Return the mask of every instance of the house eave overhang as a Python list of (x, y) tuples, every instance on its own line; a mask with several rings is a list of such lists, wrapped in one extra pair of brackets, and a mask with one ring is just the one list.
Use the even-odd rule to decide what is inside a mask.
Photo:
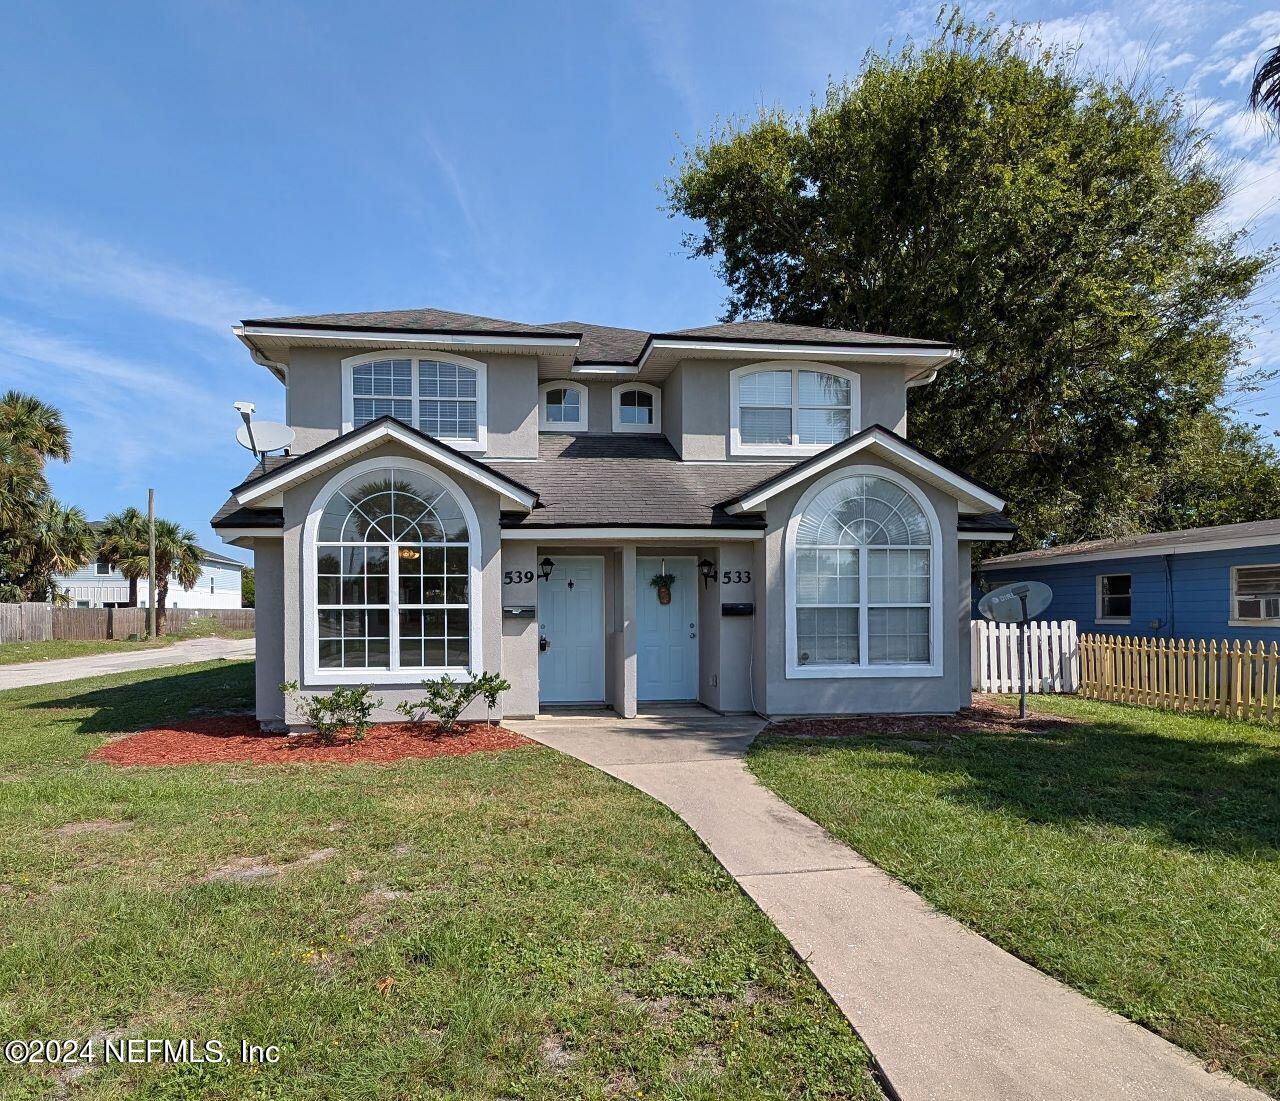
[(774, 496), (856, 456), (870, 456), (879, 458), (954, 497), (962, 513), (1001, 512), (1007, 502), (993, 491), (952, 470), (882, 426), (874, 425), (854, 436), (834, 445), (725, 503), (722, 507), (731, 515), (758, 511)]
[(1203, 553), (1280, 545), (1280, 533), (1264, 535), (1209, 538), (1180, 544), (1168, 543), (1129, 547), (1094, 548), (1076, 553), (1029, 558), (1018, 555), (983, 560), (980, 564), (982, 570), (996, 570), (1029, 569), (1132, 558)]
[(502, 528), (500, 534), (502, 541), (530, 541), (549, 544), (559, 542), (591, 543), (642, 542), (696, 542), (753, 541), (763, 539), (766, 531), (761, 527), (653, 525), (603, 525), (534, 525)]
[(399, 443), (422, 457), (489, 489), (522, 509), (531, 510), (539, 504), (536, 492), (486, 465), (414, 429), (387, 417), (345, 434), (288, 463), (272, 473), (237, 486), (231, 492), (241, 506), (269, 503), (285, 491), (326, 471), (346, 464), (353, 458), (390, 442)]
[(908, 378), (908, 386), (923, 385), (933, 380), (942, 366), (958, 357), (959, 351), (951, 346), (901, 344), (793, 342), (699, 339), (654, 336), (648, 339), (639, 356), (634, 361), (578, 362), (571, 367), (571, 375), (626, 376), (639, 375), (658, 358), (736, 358), (760, 356), (833, 362), (887, 362), (914, 365), (920, 368)]

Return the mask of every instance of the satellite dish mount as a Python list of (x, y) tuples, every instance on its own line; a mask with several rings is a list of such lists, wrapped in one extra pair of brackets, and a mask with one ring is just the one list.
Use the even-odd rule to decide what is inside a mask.
[(1014, 583), (989, 592), (980, 599), (978, 609), (986, 618), (995, 622), (1015, 623), (1019, 624), (1019, 671), (1020, 693), (1019, 717), (1024, 720), (1027, 716), (1027, 625), (1031, 619), (1047, 609), (1052, 599), (1052, 591), (1049, 586), (1039, 582), (1030, 581)]
[(252, 417), (256, 408), (253, 402), (237, 401), (234, 406), (241, 416), (244, 423), (237, 429), (236, 436), (237, 442), (252, 452), (265, 471), (267, 454), (277, 451), (286, 451), (293, 443), (295, 436), (294, 430), (286, 425), (274, 422), (253, 422)]

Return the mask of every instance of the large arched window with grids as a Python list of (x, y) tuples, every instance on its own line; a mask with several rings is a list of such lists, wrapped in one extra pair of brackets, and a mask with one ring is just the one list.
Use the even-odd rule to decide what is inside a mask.
[(940, 673), (938, 521), (928, 500), (909, 483), (888, 471), (836, 474), (816, 484), (800, 499), (788, 529), (788, 675), (803, 677)]
[(476, 610), (473, 590), (477, 568), (476, 517), (464, 497), (439, 474), (419, 465), (372, 462), (333, 482), (319, 498), (309, 526), (312, 565), (309, 581), (313, 615), (312, 668), (321, 679), (387, 681), (403, 675), (409, 682), (437, 672), (465, 672), (473, 668)]

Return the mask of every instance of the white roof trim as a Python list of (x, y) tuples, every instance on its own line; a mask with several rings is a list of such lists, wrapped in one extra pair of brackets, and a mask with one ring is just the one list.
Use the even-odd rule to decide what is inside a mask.
[(716, 542), (761, 540), (765, 534), (764, 529), (744, 529), (713, 527), (685, 528), (654, 526), (603, 526), (599, 527), (583, 527), (503, 528), (500, 533), (502, 541), (533, 541), (549, 544), (559, 542), (592, 542), (610, 544), (619, 541), (646, 540)]
[(506, 334), (463, 334), (446, 332), (410, 333), (394, 330), (352, 330), (324, 328), (300, 328), (260, 325), (238, 325), (233, 327), (234, 334), (244, 340), (257, 336), (319, 341), (348, 340), (361, 340), (387, 343), (435, 345), (439, 344), (467, 346), (471, 345), (564, 348), (578, 348), (580, 341), (578, 337), (561, 337), (521, 336)]
[(1002, 511), (1006, 501), (942, 466), (881, 429), (874, 427), (819, 455), (816, 459), (802, 463), (759, 490), (742, 495), (725, 510), (732, 514), (756, 511), (770, 498), (800, 483), (816, 476), (857, 454), (868, 451), (907, 469), (918, 477), (955, 497), (962, 504), (961, 512)]
[(1265, 535), (1207, 538), (1191, 543), (1172, 545), (1168, 543), (1144, 546), (1091, 551), (1040, 558), (1022, 558), (1018, 556), (985, 560), (980, 564), (983, 570), (1024, 569), (1131, 558), (1199, 553), (1280, 545), (1280, 533)]
[(395, 441), (474, 482), (482, 485), (526, 509), (532, 509), (537, 500), (536, 495), (513, 486), (495, 472), (477, 466), (440, 445), (423, 439), (416, 433), (390, 421), (370, 431), (358, 430), (345, 436), (341, 446), (311, 453), (246, 486), (234, 495), (240, 504), (247, 505), (303, 481), (346, 458), (363, 452), (385, 441)]
[(966, 541), (983, 542), (987, 541), (1000, 542), (1007, 542), (1012, 540), (1014, 534), (1010, 532), (979, 532), (962, 530), (957, 533), (958, 541)]

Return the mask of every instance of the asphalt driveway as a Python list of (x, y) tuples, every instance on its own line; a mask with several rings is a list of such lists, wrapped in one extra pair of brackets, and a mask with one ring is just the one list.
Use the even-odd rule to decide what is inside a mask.
[(1221, 1073), (1211, 1072), (1186, 1052), (1029, 966), (945, 915), (757, 783), (744, 764), (744, 753), (764, 724), (756, 718), (724, 718), (700, 708), (685, 708), (624, 720), (602, 713), (503, 723), (511, 728), (615, 776), (666, 804), (694, 829), (725, 868), (788, 938), (871, 1049), (891, 1089), (905, 1101), (1096, 1101), (1100, 1098), (1151, 1101), (1265, 1101), (1264, 1095)]
[(132, 670), (154, 668), (213, 660), (253, 658), (254, 654), (254, 640), (203, 638), (178, 642), (162, 648), (104, 654), (0, 666), (0, 690), (81, 679)]

